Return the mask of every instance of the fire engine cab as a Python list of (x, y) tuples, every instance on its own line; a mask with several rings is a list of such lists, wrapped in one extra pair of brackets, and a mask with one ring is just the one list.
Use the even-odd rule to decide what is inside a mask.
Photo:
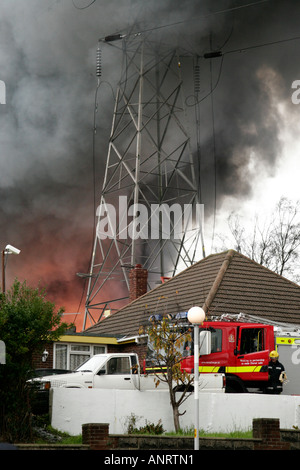
[[(283, 394), (300, 394), (300, 331), (299, 326), (290, 324), (281, 324), (267, 321), (261, 318), (240, 314), (236, 316), (224, 315), (212, 321), (205, 321), (199, 329), (199, 350), (200, 354), (199, 361), (199, 370), (200, 374), (222, 372), (226, 375), (226, 393), (263, 392), (268, 382), (268, 367), (270, 351), (276, 349), (280, 356), (280, 362), (284, 365), (288, 381), (284, 386)], [(193, 354), (182, 359), (181, 367), (189, 373), (193, 373), (194, 361)]]

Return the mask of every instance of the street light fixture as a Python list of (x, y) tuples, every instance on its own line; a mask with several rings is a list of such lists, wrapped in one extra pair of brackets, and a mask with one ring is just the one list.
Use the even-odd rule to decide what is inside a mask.
[(202, 324), (205, 319), (205, 314), (204, 310), (200, 307), (194, 306), (188, 312), (188, 320), (193, 324), (194, 328), (194, 388), (195, 410), (195, 416), (194, 439), (194, 449), (199, 451), (199, 325)]
[(2, 252), (2, 293), (5, 293), (5, 275), (6, 257), (7, 255), (12, 254), (18, 255), (20, 252), (20, 250), (19, 249), (14, 247), (11, 245), (7, 245), (3, 251)]

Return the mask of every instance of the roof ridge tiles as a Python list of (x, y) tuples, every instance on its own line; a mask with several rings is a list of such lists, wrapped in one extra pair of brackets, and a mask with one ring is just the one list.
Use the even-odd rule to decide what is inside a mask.
[(207, 313), (212, 302), (217, 292), (225, 274), (232, 260), (235, 253), (236, 253), (235, 250), (228, 250), (228, 251), (213, 284), (206, 298), (202, 308)]

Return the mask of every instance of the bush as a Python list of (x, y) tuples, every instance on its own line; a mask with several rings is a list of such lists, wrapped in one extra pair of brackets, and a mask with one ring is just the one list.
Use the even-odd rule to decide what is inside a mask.
[(144, 434), (159, 435), (164, 433), (164, 430), (162, 424), (160, 419), (157, 424), (147, 422), (147, 420), (144, 422), (146, 423), (144, 426), (137, 428), (136, 425), (139, 418), (137, 417), (132, 413), (129, 418), (128, 420), (127, 431), (128, 434)]
[(0, 339), (5, 343), (6, 351), (6, 363), (0, 365), (0, 438), (8, 442), (22, 442), (31, 441), (32, 435), (31, 390), (26, 384), (28, 376), (28, 371), (32, 369), (32, 359), (35, 353), (41, 354), (46, 344), (56, 340), (66, 329), (68, 325), (61, 322), (62, 309), (56, 312), (55, 305), (47, 300), (43, 289), (38, 288), (34, 289), (16, 280), (10, 290), (5, 293), (0, 293)]

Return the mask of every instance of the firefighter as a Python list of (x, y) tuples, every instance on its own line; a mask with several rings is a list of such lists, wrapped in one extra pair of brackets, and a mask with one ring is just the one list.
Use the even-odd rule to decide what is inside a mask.
[(277, 351), (273, 350), (269, 354), (270, 359), (268, 367), (269, 379), (266, 389), (266, 393), (273, 394), (280, 394), (282, 391), (282, 385), (286, 378), (285, 370), (283, 365), (279, 361), (279, 355)]

